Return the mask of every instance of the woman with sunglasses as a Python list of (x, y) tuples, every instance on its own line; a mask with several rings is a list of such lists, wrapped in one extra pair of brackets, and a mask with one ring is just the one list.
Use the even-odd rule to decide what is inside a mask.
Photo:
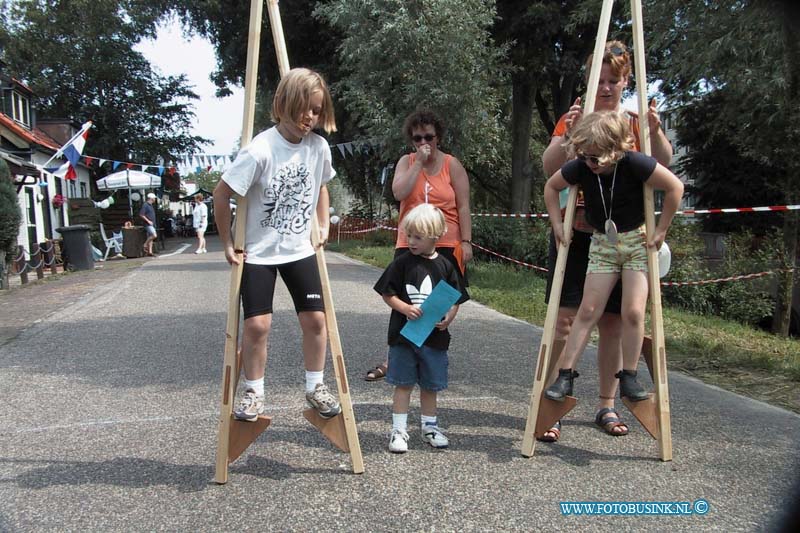
[[(472, 259), (473, 253), (471, 242), (472, 231), (469, 199), (470, 191), (467, 173), (457, 158), (440, 150), (439, 144), (444, 134), (444, 126), (439, 117), (430, 110), (420, 109), (407, 116), (402, 129), (414, 152), (401, 157), (396, 165), (392, 185), (393, 196), (400, 202), (395, 258), (409, 250), (406, 234), (402, 229), (402, 222), (406, 214), (419, 204), (428, 203), (438, 208), (444, 213), (447, 224), (447, 231), (437, 242), (436, 250), (452, 261), (462, 275), (466, 274), (466, 263)], [(376, 381), (385, 377), (387, 366), (385, 362), (368, 371), (365, 380)]]
[[(628, 427), (620, 418), (614, 406), (618, 380), (615, 376), (622, 368), (621, 329), (621, 283), (617, 283), (610, 296), (604, 312), (598, 323), (599, 337), (597, 353), (599, 380), (599, 397), (595, 422), (606, 433), (613, 436), (622, 436), (628, 434)], [(566, 341), (582, 298), (593, 228), (586, 221), (580, 192), (566, 268), (556, 328), (556, 339)], [(630, 53), (624, 43), (615, 40), (606, 43), (596, 96), (595, 111), (620, 111), (622, 96), (631, 75), (632, 66)], [(577, 126), (584, 114), (578, 97), (567, 113), (560, 118), (554, 130), (549, 144), (542, 157), (545, 174), (550, 177), (575, 155), (569, 153), (570, 132)], [(672, 147), (662, 129), (655, 101), (652, 99), (647, 117), (653, 157), (666, 168), (672, 159)], [(555, 241), (551, 233), (550, 241), (549, 270), (546, 298), (548, 302), (557, 253)], [(635, 141), (634, 150), (640, 151), (638, 114), (625, 110)], [(560, 436), (561, 425), (559, 421), (538, 439), (547, 442), (556, 442)], [(589, 56), (586, 62), (586, 78), (590, 72), (593, 57)], [(561, 194), (562, 216), (568, 194)]]

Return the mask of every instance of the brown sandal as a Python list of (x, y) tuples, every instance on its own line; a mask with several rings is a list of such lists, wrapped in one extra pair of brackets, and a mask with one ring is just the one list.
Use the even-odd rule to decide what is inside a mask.
[(365, 381), (377, 381), (385, 378), (388, 369), (386, 365), (382, 363), (376, 366), (375, 368), (368, 371), (365, 377)]
[[(626, 424), (620, 419), (617, 411), (612, 408), (605, 408), (598, 411), (594, 422), (607, 434), (613, 436), (624, 436), (628, 434), (629, 430)], [(617, 428), (622, 428), (622, 431), (613, 431)], [(612, 416), (604, 417), (608, 414), (612, 414)]]
[[(548, 442), (553, 443), (558, 441), (560, 437), (561, 422), (559, 420), (549, 429), (541, 436), (535, 438), (539, 441), (544, 442)], [(547, 435), (551, 433), (553, 435)]]

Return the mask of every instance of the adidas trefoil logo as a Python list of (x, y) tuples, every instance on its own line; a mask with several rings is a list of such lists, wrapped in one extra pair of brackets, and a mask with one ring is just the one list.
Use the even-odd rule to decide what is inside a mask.
[(406, 284), (406, 290), (412, 304), (416, 306), (420, 306), (425, 301), (432, 291), (432, 282), (430, 276), (426, 275), (418, 289), (413, 284)]

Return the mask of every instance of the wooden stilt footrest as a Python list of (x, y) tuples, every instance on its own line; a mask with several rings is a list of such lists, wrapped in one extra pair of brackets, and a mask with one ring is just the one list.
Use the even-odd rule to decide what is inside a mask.
[(250, 446), (271, 423), (272, 418), (267, 416), (262, 415), (254, 422), (241, 421), (231, 417), (229, 438), (228, 455), (228, 461), (233, 462)]
[(314, 426), (335, 446), (342, 451), (346, 453), (350, 453), (350, 447), (348, 443), (344, 420), (344, 416), (340, 414), (329, 419), (322, 418), (314, 408), (308, 408), (303, 411), (303, 416)]
[(653, 438), (659, 440), (660, 432), (657, 413), (657, 403), (655, 399), (655, 395), (651, 393), (647, 400), (634, 402), (625, 397), (621, 398), (623, 402), (628, 409)]
[(645, 360), (651, 378), (655, 383), (655, 377), (653, 367), (653, 355), (652, 336), (645, 335), (643, 339), (642, 350), (642, 355)]
[(535, 437), (540, 437), (553, 426), (556, 422), (560, 420), (577, 405), (577, 399), (572, 396), (567, 396), (563, 402), (557, 402), (542, 396), (540, 403), (534, 434)]

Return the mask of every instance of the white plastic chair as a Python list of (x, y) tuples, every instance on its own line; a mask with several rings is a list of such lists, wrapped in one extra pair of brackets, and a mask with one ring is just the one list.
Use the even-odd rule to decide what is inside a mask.
[(101, 237), (103, 240), (106, 248), (104, 257), (103, 258), (104, 262), (112, 248), (115, 250), (116, 254), (122, 254), (122, 236), (121, 232), (112, 234), (111, 238), (107, 237), (104, 226), (101, 222), (99, 226)]

